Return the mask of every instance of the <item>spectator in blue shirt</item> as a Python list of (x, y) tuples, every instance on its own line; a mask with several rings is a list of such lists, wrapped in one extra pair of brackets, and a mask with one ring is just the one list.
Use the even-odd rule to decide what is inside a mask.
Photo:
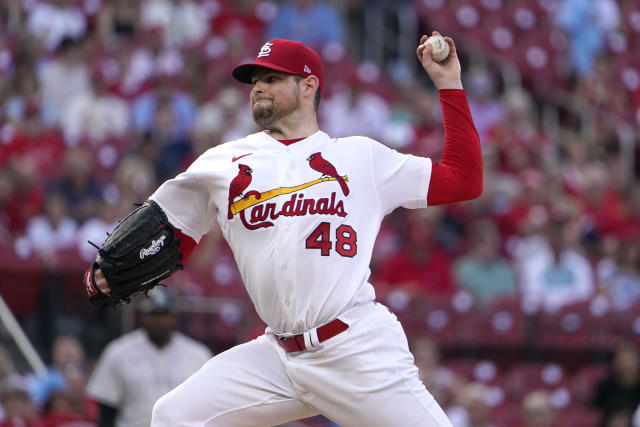
[(344, 42), (345, 36), (345, 29), (338, 12), (332, 5), (320, 0), (299, 0), (288, 2), (280, 6), (276, 17), (268, 29), (268, 39), (283, 38), (297, 40), (313, 48), (319, 47), (330, 41)]
[(616, 28), (619, 23), (620, 12), (617, 3), (611, 0), (564, 0), (557, 16), (557, 24), (568, 33), (571, 41), (570, 55), (576, 72), (582, 76), (590, 74), (593, 68), (594, 60), (604, 48), (605, 35)]
[(168, 104), (174, 118), (172, 126), (172, 132), (175, 138), (181, 138), (187, 136), (191, 130), (195, 116), (197, 111), (197, 107), (192, 97), (187, 93), (177, 89), (176, 90), (169, 76), (158, 76), (155, 89), (142, 95), (133, 103), (132, 112), (132, 121), (135, 130), (141, 134), (151, 131), (153, 127), (157, 122), (157, 115), (163, 104)]

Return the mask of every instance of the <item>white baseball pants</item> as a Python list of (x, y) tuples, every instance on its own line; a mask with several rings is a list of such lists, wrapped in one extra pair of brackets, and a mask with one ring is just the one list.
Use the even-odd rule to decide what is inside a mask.
[(294, 420), (322, 414), (343, 427), (452, 427), (444, 412), (420, 380), (402, 328), (395, 315), (381, 304), (371, 302), (358, 306), (339, 318), (350, 326), (347, 330), (327, 340), (314, 350), (287, 354), (273, 334), (266, 334), (250, 342), (239, 345), (214, 357), (186, 381), (157, 401), (153, 410), (152, 427), (270, 427)]

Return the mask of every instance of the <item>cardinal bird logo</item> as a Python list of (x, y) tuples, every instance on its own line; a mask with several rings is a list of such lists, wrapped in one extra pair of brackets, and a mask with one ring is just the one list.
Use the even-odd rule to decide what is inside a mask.
[(350, 192), (347, 184), (344, 178), (338, 174), (337, 170), (330, 162), (323, 158), (320, 152), (317, 152), (310, 155), (307, 159), (311, 168), (321, 173), (323, 177), (326, 176), (332, 177), (336, 179), (340, 186), (344, 195), (344, 196), (348, 196), (349, 192)]
[(253, 170), (248, 166), (243, 164), (238, 164), (239, 171), (237, 175), (231, 182), (229, 190), (228, 205), (229, 203), (228, 214), (228, 219), (232, 219), (233, 215), (231, 211), (231, 206), (236, 198), (243, 195), (243, 193), (247, 188), (250, 184), (252, 180), (252, 174)]

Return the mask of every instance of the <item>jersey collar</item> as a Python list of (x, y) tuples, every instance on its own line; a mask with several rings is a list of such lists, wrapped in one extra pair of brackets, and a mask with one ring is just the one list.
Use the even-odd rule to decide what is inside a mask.
[(315, 140), (318, 138), (330, 138), (325, 132), (319, 130), (305, 138), (296, 139), (290, 140), (278, 140), (272, 137), (265, 131), (257, 133), (266, 137), (281, 146), (290, 146), (294, 145), (305, 144), (309, 141)]

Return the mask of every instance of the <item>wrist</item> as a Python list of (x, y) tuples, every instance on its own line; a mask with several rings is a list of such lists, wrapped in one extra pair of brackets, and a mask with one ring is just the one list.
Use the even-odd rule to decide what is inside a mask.
[(439, 89), (437, 90), (450, 89), (463, 89), (462, 83), (461, 80), (452, 80), (450, 81), (444, 81), (440, 82), (435, 86)]
[(453, 95), (454, 96), (465, 96), (466, 98), (466, 91), (463, 89), (439, 89), (438, 92), (440, 96), (440, 97), (445, 96)]

